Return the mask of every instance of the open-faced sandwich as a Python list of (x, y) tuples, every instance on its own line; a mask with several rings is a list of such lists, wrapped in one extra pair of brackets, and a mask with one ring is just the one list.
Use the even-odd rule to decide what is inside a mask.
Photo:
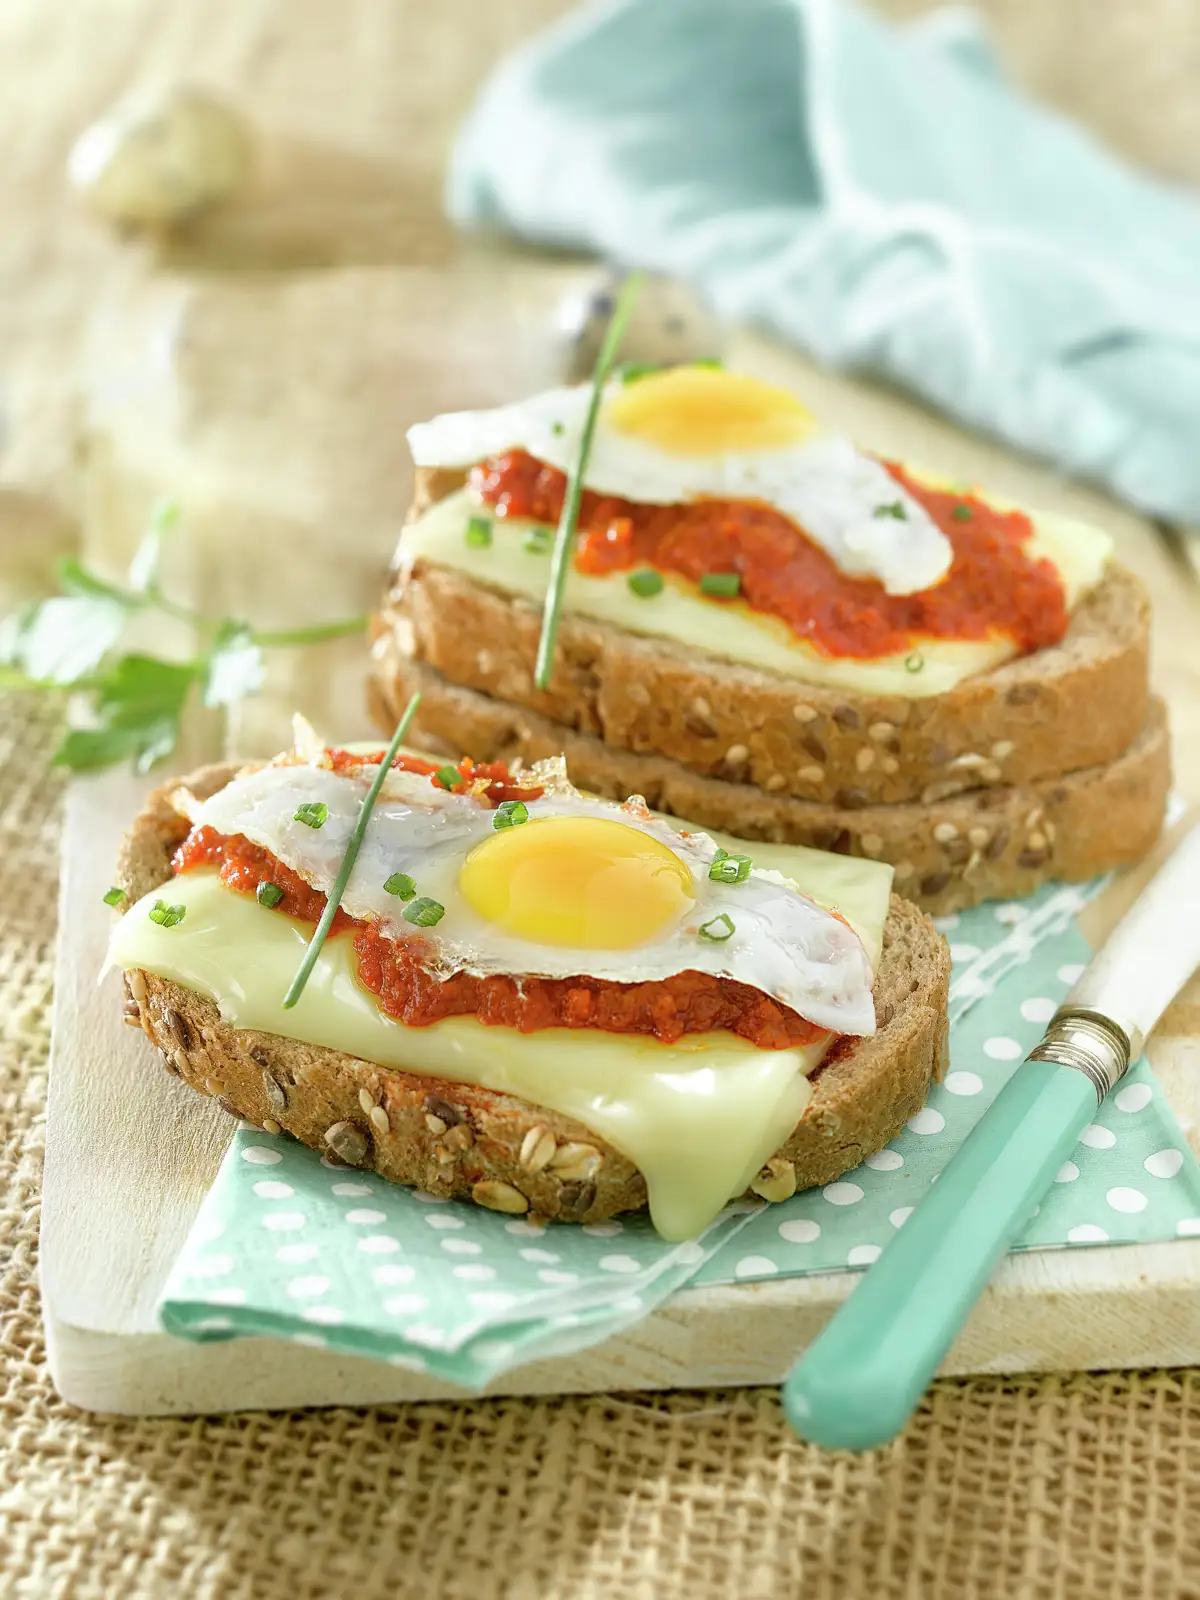
[(1029, 512), (871, 454), (824, 430), (791, 393), (710, 365), (619, 375), (604, 386), (594, 433), (583, 451), (582, 494), (552, 677), (539, 689), (534, 672), (553, 535), (584, 433), (590, 390), (565, 387), (493, 411), (445, 414), (409, 432), (419, 483), (377, 627), (372, 693), (382, 724), (391, 725), (410, 692), (421, 690), (420, 735), (449, 751), (526, 762), (564, 751), (577, 783), (613, 798), (638, 791), (655, 807), (754, 839), (785, 841), (891, 863), (899, 890), (930, 910), (951, 911), (989, 897), (1027, 894), (1048, 878), (1080, 879), (1141, 856), (1159, 831), (1170, 776), (1163, 707), (1147, 690), (1148, 601), (1137, 579), (1113, 562), (1105, 533), (1059, 516)]
[(125, 973), (126, 1015), (160, 1050), (168, 1069), (239, 1116), (297, 1137), (336, 1162), (511, 1213), (590, 1223), (646, 1206), (664, 1237), (690, 1237), (747, 1188), (771, 1201), (834, 1178), (889, 1140), (918, 1108), (944, 1059), (949, 958), (944, 942), (921, 911), (891, 894), (890, 867), (784, 845), (746, 845), (652, 813), (637, 795), (619, 804), (579, 792), (558, 758), (521, 771), (465, 759), (452, 765), (401, 754), (384, 769), (385, 752), (327, 748), (305, 734), (298, 748), (261, 767), (210, 767), (156, 790), (125, 840), (111, 900), (121, 911), (109, 957)]

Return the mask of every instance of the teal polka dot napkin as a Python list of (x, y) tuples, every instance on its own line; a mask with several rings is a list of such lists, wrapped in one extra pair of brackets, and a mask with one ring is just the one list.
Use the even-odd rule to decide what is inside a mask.
[[(159, 1316), (167, 1331), (195, 1340), (258, 1334), (329, 1347), (421, 1370), (475, 1391), (510, 1367), (583, 1348), (622, 1330), (682, 1287), (864, 1267), (876, 1259), (1036, 1039), (1090, 956), (1073, 918), (1101, 884), (1081, 887), (1050, 886), (1024, 902), (991, 904), (939, 922), (952, 947), (951, 1069), (898, 1137), (838, 1181), (775, 1206), (735, 1202), (697, 1239), (673, 1246), (659, 1239), (644, 1216), (583, 1227), (534, 1224), (389, 1185), (378, 1177), (335, 1167), (291, 1138), (240, 1128), (165, 1288)], [(1147, 1241), (1200, 1233), (1200, 1170), (1149, 1067), (1141, 1061), (1085, 1131), (1016, 1248), (1036, 1249)]]

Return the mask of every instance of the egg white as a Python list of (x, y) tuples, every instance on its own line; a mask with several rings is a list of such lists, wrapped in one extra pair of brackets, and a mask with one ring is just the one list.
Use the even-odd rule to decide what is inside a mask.
[[(623, 983), (658, 980), (691, 970), (736, 980), (758, 989), (824, 1029), (859, 1035), (874, 1032), (871, 963), (857, 935), (778, 873), (755, 869), (742, 884), (715, 884), (707, 875), (717, 847), (705, 834), (680, 835), (634, 800), (622, 806), (580, 795), (566, 780), (559, 762), (538, 770), (537, 781), (548, 785), (543, 798), (527, 803), (530, 821), (551, 816), (594, 816), (619, 821), (659, 839), (689, 868), (696, 903), (679, 925), (630, 950), (575, 950), (541, 944), (506, 933), (473, 911), (458, 890), (458, 873), (469, 850), (493, 835), (495, 811), (468, 795), (443, 792), (418, 775), (391, 773), (371, 819), (340, 906), (352, 917), (375, 921), (386, 936), (398, 940), (421, 936), (440, 976), (459, 971), (552, 977), (589, 976)], [(340, 774), (314, 764), (280, 764), (242, 775), (203, 803), (188, 806), (191, 821), (227, 835), (241, 834), (273, 854), (323, 894), (331, 890), (375, 766)], [(397, 871), (413, 877), (419, 891), (444, 905), (445, 917), (433, 928), (415, 928), (403, 918), (403, 904), (382, 886)], [(734, 922), (734, 934), (722, 943), (698, 936), (697, 926), (724, 913)], [(328, 819), (316, 830), (294, 819), (298, 807), (317, 801), (328, 807)]]
[[(951, 543), (923, 509), (876, 460), (843, 437), (823, 433), (786, 448), (696, 455), (669, 452), (612, 425), (605, 412), (623, 386), (611, 383), (605, 388), (583, 480), (587, 489), (644, 504), (671, 505), (701, 498), (752, 500), (769, 504), (795, 522), (849, 576), (876, 577), (890, 594), (914, 593), (932, 586), (950, 569)], [(562, 387), (493, 410), (446, 413), (409, 429), (408, 440), (415, 464), (426, 467), (463, 468), (518, 447), (566, 474), (576, 461), (591, 391), (586, 387)], [(898, 508), (899, 514), (879, 511), (884, 507)]]

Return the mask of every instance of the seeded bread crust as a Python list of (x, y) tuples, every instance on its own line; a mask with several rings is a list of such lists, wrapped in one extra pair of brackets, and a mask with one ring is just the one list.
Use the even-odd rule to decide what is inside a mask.
[[(126, 973), (126, 1019), (158, 1048), (168, 1071), (217, 1100), (230, 1114), (296, 1137), (338, 1164), (378, 1172), (384, 1179), (503, 1211), (565, 1221), (596, 1222), (646, 1206), (646, 1182), (631, 1162), (581, 1124), (510, 1095), (384, 1067), (342, 1053), (227, 1024), (209, 999), (146, 971)], [(946, 943), (916, 907), (893, 896), (875, 988), (878, 1031), (871, 1039), (840, 1041), (814, 1075), (814, 1097), (796, 1128), (752, 1185), (765, 1199), (782, 1200), (799, 1188), (828, 1183), (891, 1139), (923, 1102), (932, 1078), (942, 1076), (947, 1058), (946, 1007), (950, 965)], [(122, 845), (116, 879), (129, 905), (170, 878), (170, 855), (189, 827), (171, 804), (174, 781), (153, 793)], [(235, 774), (232, 766), (208, 767), (182, 780), (200, 798), (213, 793)]]
[[(1111, 762), (1134, 740), (1147, 718), (1149, 603), (1139, 579), (1117, 565), (1075, 608), (1064, 641), (964, 682), (945, 694), (920, 700), (819, 688), (785, 676), (711, 657), (567, 612), (561, 619), (554, 675), (548, 692), (535, 690), (532, 676), (541, 624), (541, 607), (477, 582), (457, 571), (420, 562), (405, 573), (403, 537), (381, 618), (406, 653), (431, 666), (446, 679), (532, 711), (621, 750), (664, 756), (698, 773), (845, 809), (926, 799), (951, 780), (964, 788), (1017, 784)], [(414, 516), (461, 484), (463, 473), (419, 471)]]
[(934, 915), (954, 912), (988, 899), (1024, 897), (1049, 879), (1081, 880), (1142, 858), (1160, 832), (1170, 784), (1170, 756), (1164, 706), (1151, 698), (1145, 723), (1125, 751), (1109, 764), (1019, 785), (964, 790), (950, 778), (923, 803), (844, 808), (701, 775), (673, 760), (621, 750), (527, 710), (461, 687), (401, 653), (394, 632), (384, 629), (374, 643), (374, 676), (367, 689), (373, 717), (390, 731), (413, 690), (422, 693), (414, 737), (424, 744), (486, 760), (531, 761), (562, 752), (575, 784), (613, 799), (641, 793), (651, 806), (745, 838), (790, 843), (891, 862), (898, 890)]

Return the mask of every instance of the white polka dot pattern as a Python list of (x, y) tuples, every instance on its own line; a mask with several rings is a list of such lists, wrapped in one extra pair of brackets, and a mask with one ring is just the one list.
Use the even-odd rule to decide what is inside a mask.
[(1171, 1147), (1154, 1152), (1146, 1158), (1143, 1164), (1145, 1169), (1151, 1176), (1161, 1179), (1170, 1179), (1175, 1177), (1182, 1167), (1184, 1159), (1183, 1151), (1179, 1148)]
[(243, 1160), (254, 1165), (271, 1165), (278, 1164), (283, 1158), (280, 1152), (269, 1148), (255, 1145), (248, 1145), (241, 1150), (241, 1156)]
[(999, 1035), (986, 1038), (983, 1047), (985, 1054), (994, 1061), (1011, 1061), (1019, 1059), (1024, 1053), (1022, 1046), (1017, 1040), (1007, 1036)]
[(750, 1255), (739, 1259), (735, 1268), (735, 1274), (738, 1279), (759, 1278), (776, 1274), (778, 1270), (776, 1263), (770, 1258), (759, 1255)]
[(977, 1074), (966, 1069), (952, 1071), (946, 1075), (945, 1086), (948, 1092), (958, 1096), (971, 1096), (979, 1094), (983, 1088), (983, 1079)]
[(928, 1104), (908, 1119), (907, 1126), (910, 1131), (921, 1136), (935, 1135), (941, 1133), (945, 1126), (945, 1118), (942, 1112)]
[(904, 1159), (900, 1152), (893, 1149), (885, 1148), (866, 1157), (865, 1165), (876, 1171), (896, 1171), (904, 1165)]
[(842, 1207), (856, 1204), (863, 1199), (864, 1190), (857, 1184), (847, 1181), (839, 1181), (827, 1185), (822, 1191), (824, 1199), (834, 1206)]
[(851, 1247), (847, 1255), (847, 1264), (851, 1266), (866, 1266), (877, 1260), (882, 1253), (881, 1247), (874, 1244), (860, 1244)]
[(1020, 1011), (1023, 1018), (1028, 1021), (1041, 1024), (1046, 1024), (1051, 1020), (1057, 1009), (1057, 1003), (1048, 997), (1034, 996), (1021, 1003)]
[(1113, 1098), (1119, 1111), (1129, 1114), (1142, 1111), (1151, 1099), (1152, 1091), (1148, 1083), (1142, 1082), (1128, 1085), (1118, 1090)]
[(1116, 1143), (1116, 1135), (1108, 1128), (1094, 1123), (1088, 1125), (1080, 1135), (1080, 1142), (1090, 1148), (1099, 1150), (1112, 1148)]

